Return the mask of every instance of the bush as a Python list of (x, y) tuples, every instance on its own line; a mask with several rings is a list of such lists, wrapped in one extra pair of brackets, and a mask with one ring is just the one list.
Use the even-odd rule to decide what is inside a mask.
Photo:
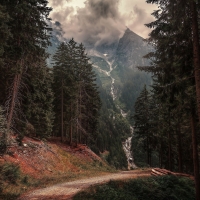
[(7, 146), (6, 145), (6, 141), (4, 137), (0, 137), (0, 155), (2, 155), (6, 152)]
[(1, 166), (0, 167), (1, 180), (4, 181), (11, 182), (9, 183), (15, 184), (16, 182), (20, 177), (20, 167), (17, 165), (12, 164), (8, 163), (5, 164)]

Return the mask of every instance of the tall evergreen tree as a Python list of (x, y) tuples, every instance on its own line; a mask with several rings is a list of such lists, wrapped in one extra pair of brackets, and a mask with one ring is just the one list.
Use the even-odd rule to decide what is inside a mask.
[(11, 36), (9, 29), (7, 24), (9, 20), (10, 19), (5, 6), (2, 6), (0, 3), (0, 37), (1, 35), (0, 40), (0, 65), (4, 64), (3, 63), (3, 59), (2, 55), (4, 54), (4, 49), (7, 43), (8, 38)]
[(53, 58), (54, 64), (53, 73), (54, 71), (54, 88), (56, 94), (55, 103), (56, 121), (55, 128), (58, 132), (64, 142), (64, 137), (66, 137), (68, 132), (69, 138), (69, 142), (72, 143), (72, 139), (74, 139), (75, 143), (82, 142), (87, 142), (88, 138), (91, 138), (96, 129), (99, 107), (100, 109), (100, 100), (96, 85), (94, 82), (95, 80), (95, 75), (93, 71), (92, 66), (89, 62), (89, 59), (85, 53), (85, 50), (82, 44), (78, 45), (72, 38), (67, 44), (63, 43), (59, 46), (57, 51)]
[[(159, 10), (154, 11), (153, 15), (157, 19), (153, 22), (146, 25), (150, 28), (154, 28), (150, 35), (149, 41), (154, 47), (156, 49), (145, 57), (152, 59), (152, 66), (145, 68), (139, 68), (141, 69), (152, 72), (154, 81), (153, 88), (153, 93), (155, 94), (163, 108), (166, 109), (169, 114), (168, 125), (169, 128), (168, 133), (168, 141), (172, 141), (168, 145), (168, 161), (172, 169), (175, 164), (175, 159), (172, 155), (175, 151), (173, 147), (178, 147), (179, 157), (178, 159), (180, 171), (183, 159), (181, 153), (183, 137), (181, 133), (184, 132), (180, 122), (174, 118), (177, 117), (187, 122), (191, 129), (193, 143), (194, 169), (196, 188), (196, 199), (200, 199), (199, 180), (198, 155), (196, 137), (196, 106), (193, 100), (194, 100), (197, 96), (197, 105), (199, 104), (198, 95), (198, 87), (199, 71), (197, 66), (199, 54), (198, 53), (198, 36), (197, 17), (194, 15), (197, 8), (195, 8), (196, 4), (193, 0), (189, 1), (183, 1), (179, 0), (173, 1), (151, 0), (147, 0), (147, 3), (157, 3), (159, 6)], [(194, 78), (195, 76), (196, 86), (196, 97), (190, 88), (194, 87)], [(192, 100), (187, 96), (189, 90), (192, 95)], [(193, 56), (195, 63), (195, 70), (193, 70)], [(180, 100), (185, 107), (179, 106)], [(190, 110), (190, 114), (187, 116), (188, 110)], [(193, 41), (191, 37), (191, 32), (193, 36)], [(190, 119), (185, 117), (190, 115)], [(175, 135), (178, 137), (171, 137)], [(194, 49), (194, 54), (192, 50), (192, 49)]]
[[(51, 136), (52, 132), (54, 116), (53, 107), (53, 103), (54, 97), (52, 89), (52, 75), (51, 71), (47, 68), (46, 64), (43, 60), (41, 63), (38, 63), (38, 66), (33, 68), (29, 68), (27, 71), (23, 81), (26, 86), (26, 92), (23, 99), (22, 104), (22, 114), (23, 112), (25, 116), (21, 116), (22, 121), (26, 122), (25, 123), (25, 128), (26, 132), (23, 134), (29, 134), (34, 135), (40, 138), (45, 138), (49, 136)], [(27, 128), (28, 125), (33, 127), (33, 132), (30, 132)], [(29, 131), (30, 133), (27, 132)]]
[(144, 150), (146, 151), (147, 155), (147, 164), (151, 166), (151, 162), (152, 148), (151, 149), (152, 137), (151, 130), (150, 125), (151, 127), (150, 120), (150, 98), (149, 93), (146, 88), (146, 86), (145, 86), (138, 98), (135, 104), (135, 113), (134, 117), (135, 127), (135, 134), (139, 136), (137, 137), (141, 137), (143, 138), (144, 146)]
[[(7, 24), (10, 32), (12, 36), (7, 42), (7, 44), (4, 48), (3, 58), (5, 63), (2, 65), (0, 70), (5, 72), (0, 76), (8, 77), (5, 79), (4, 77), (3, 89), (1, 92), (4, 96), (2, 100), (1, 104), (5, 104), (5, 99), (7, 99), (6, 107), (7, 111), (7, 127), (8, 129), (12, 126), (14, 114), (17, 112), (17, 105), (19, 105), (20, 90), (21, 90), (23, 85), (22, 83), (23, 77), (26, 72), (28, 68), (37, 66), (38, 62), (42, 59), (46, 59), (45, 52), (45, 48), (47, 47), (49, 38), (48, 31), (49, 29), (47, 23), (48, 19), (48, 15), (52, 8), (47, 7), (47, 1), (43, 0), (29, 0), (31, 1), (19, 0), (21, 1), (15, 0), (11, 1), (3, 0), (1, 4), (6, 10), (10, 17), (10, 18)], [(7, 142), (9, 139), (9, 131), (7, 134)], [(4, 95), (8, 94), (6, 98)]]

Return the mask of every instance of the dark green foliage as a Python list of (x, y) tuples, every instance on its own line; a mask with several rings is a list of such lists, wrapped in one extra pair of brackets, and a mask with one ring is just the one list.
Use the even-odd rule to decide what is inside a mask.
[(125, 104), (124, 110), (130, 110), (131, 113), (134, 113), (134, 105), (139, 95), (142, 90), (144, 85), (150, 85), (151, 83), (151, 77), (147, 73), (143, 72), (126, 69), (126, 71), (122, 74), (124, 74), (122, 80), (123, 78), (124, 83), (121, 89), (122, 91), (119, 100)]
[[(145, 162), (150, 166), (152, 166), (152, 156), (155, 150), (154, 141), (155, 141), (154, 130), (153, 128), (154, 124), (153, 118), (157, 115), (152, 114), (152, 110), (156, 108), (156, 105), (152, 100), (148, 91), (145, 86), (144, 88), (137, 99), (135, 103), (135, 113), (133, 117), (134, 121), (134, 135), (132, 139), (132, 151), (141, 156), (136, 156), (136, 164), (137, 162), (137, 157), (139, 157), (139, 163), (145, 163)], [(142, 158), (144, 158), (143, 152), (146, 152), (146, 161)], [(137, 144), (134, 143), (137, 141)]]
[(28, 176), (24, 176), (21, 172), (19, 165), (18, 165), (11, 163), (0, 164), (0, 175), (1, 173), (0, 180), (0, 199), (3, 200), (12, 200), (17, 199), (20, 195), (22, 193), (26, 191), (24, 190), (29, 184), (31, 185), (32, 183), (29, 183), (29, 181)]
[[(193, 173), (192, 159), (192, 140), (191, 133), (198, 132), (196, 125), (192, 128), (191, 120), (197, 121), (196, 112), (196, 100), (194, 75), (193, 64), (193, 50), (191, 32), (191, 13), (189, 1), (153, 1), (149, 0), (148, 3), (155, 3), (159, 4), (159, 9), (151, 14), (155, 17), (155, 21), (148, 24), (146, 26), (153, 29), (150, 34), (150, 37), (147, 41), (154, 47), (154, 51), (148, 53), (145, 57), (151, 60), (151, 65), (147, 67), (140, 67), (138, 68), (152, 74), (153, 83), (151, 90), (151, 96), (145, 103), (148, 104), (149, 118), (149, 127), (146, 129), (151, 133), (152, 137), (150, 141), (150, 147), (155, 151), (159, 161), (159, 166), (172, 170), (182, 172)], [(143, 138), (141, 136), (138, 143), (138, 149), (141, 144)], [(143, 115), (143, 121), (147, 121), (147, 116)], [(139, 103), (144, 105), (144, 101), (138, 99)], [(133, 139), (135, 144), (137, 139), (137, 135)], [(141, 132), (145, 135), (145, 130)], [(137, 103), (134, 107), (138, 107)], [(199, 137), (196, 139), (199, 141)]]
[(45, 138), (51, 135), (52, 131), (54, 115), (53, 110), (53, 103), (54, 97), (52, 89), (52, 75), (50, 70), (46, 67), (45, 63), (42, 63), (37, 67), (28, 70), (27, 76), (24, 81), (27, 87), (26, 95), (24, 95), (23, 107), (23, 111), (26, 115), (26, 122), (22, 131), (25, 135), (33, 136), (34, 135), (41, 138)]
[(1, 177), (0, 179), (3, 181), (7, 181), (13, 184), (15, 184), (18, 179), (19, 179), (20, 175), (20, 169), (18, 165), (10, 164), (11, 163), (7, 163), (1, 166), (0, 167), (0, 171)]
[[(43, 0), (36, 1), (36, 0), (25, 1), (25, 0), (20, 1), (14, 0), (12, 1), (2, 0), (0, 4), (0, 18), (3, 17), (4, 21), (1, 21), (1, 40), (4, 39), (3, 43), (0, 40), (0, 49), (3, 45), (3, 50), (0, 56), (4, 62), (0, 66), (0, 76), (0, 104), (5, 106), (7, 114), (7, 127), (13, 129), (21, 134), (21, 131), (25, 125), (20, 129), (18, 125), (26, 122), (26, 113), (23, 113), (22, 103), (23, 101), (23, 106), (31, 106), (29, 105), (24, 105), (25, 98), (24, 97), (28, 95), (27, 88), (29, 89), (29, 82), (27, 83), (25, 79), (28, 77), (32, 76), (31, 71), (38, 67), (39, 72), (41, 64), (45, 62), (46, 56), (45, 48), (49, 45), (49, 30), (47, 22), (49, 22), (48, 15), (51, 10), (47, 5), (48, 2)], [(10, 132), (7, 130), (6, 137), (6, 142), (10, 143)], [(44, 91), (41, 91), (41, 95), (45, 96)], [(44, 117), (39, 119), (45, 121)], [(33, 103), (31, 108), (34, 109)], [(41, 111), (38, 115), (42, 115)], [(34, 77), (32, 77), (32, 82)]]
[(62, 136), (62, 140), (67, 136), (71, 145), (72, 141), (76, 142), (85, 143), (89, 142), (95, 137), (96, 125), (97, 127), (98, 112), (100, 108), (100, 100), (98, 91), (95, 83), (96, 77), (93, 71), (92, 66), (85, 52), (85, 49), (82, 44), (78, 44), (72, 39), (67, 43), (61, 43), (56, 53), (53, 58), (54, 64), (53, 70), (54, 80), (54, 84), (53, 84), (55, 95), (55, 111), (56, 115), (55, 124), (55, 130), (58, 136)]
[(92, 188), (87, 192), (83, 192), (75, 196), (73, 200), (80, 200), (78, 199), (85, 200), (103, 200), (101, 199), (108, 200), (144, 200), (148, 199), (153, 200), (181, 200), (195, 200), (194, 187), (194, 183), (190, 179), (184, 178), (180, 178), (173, 176), (164, 176), (162, 177), (158, 177), (144, 178), (133, 180), (126, 182), (121, 181), (111, 182), (105, 185)]
[[(96, 151), (99, 155), (99, 152), (103, 153), (104, 151), (108, 151), (109, 153), (106, 159), (112, 165), (118, 169), (127, 168), (127, 162), (126, 157), (124, 151), (122, 147), (122, 143), (130, 134), (130, 127), (128, 123), (125, 118), (122, 117), (119, 111), (116, 107), (110, 94), (109, 94), (100, 86), (99, 91), (100, 89), (100, 95), (102, 103), (102, 106), (100, 112), (97, 129), (97, 135), (94, 140), (92, 144), (92, 149), (96, 149)], [(94, 146), (98, 148), (98, 152), (97, 150)]]
[(7, 23), (9, 20), (10, 19), (5, 6), (2, 6), (0, 3), (0, 65), (4, 64), (3, 63), (3, 59), (2, 56), (4, 53), (4, 49), (7, 43), (8, 38), (11, 36), (10, 33), (10, 31), (8, 27)]

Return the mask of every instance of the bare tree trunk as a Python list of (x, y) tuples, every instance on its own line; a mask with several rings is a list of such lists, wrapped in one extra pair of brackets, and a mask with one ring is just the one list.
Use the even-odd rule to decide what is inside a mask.
[(19, 89), (21, 81), (21, 74), (16, 74), (14, 78), (13, 86), (12, 91), (11, 97), (11, 101), (8, 105), (8, 110), (7, 121), (6, 142), (7, 146), (9, 144), (10, 136), (10, 129), (13, 117), (13, 114), (15, 109), (18, 96)]
[(78, 126), (79, 120), (79, 115), (78, 102), (78, 98), (76, 103), (77, 105), (76, 104), (77, 108), (76, 107), (77, 111), (77, 114), (76, 112), (77, 116), (76, 115), (77, 119), (75, 120), (77, 120), (76, 125), (76, 147), (78, 143), (78, 134), (79, 130)]
[(163, 166), (163, 152), (162, 147), (161, 145), (160, 154), (160, 168), (164, 167)]
[(199, 167), (198, 151), (197, 140), (196, 125), (196, 121), (194, 111), (191, 115), (191, 123), (192, 135), (192, 139), (193, 155), (194, 172), (195, 182), (196, 196), (196, 200), (200, 200), (200, 184)]
[(71, 117), (70, 128), (70, 146), (72, 143), (72, 134), (73, 130), (72, 121), (72, 103), (71, 101), (70, 112)]
[(198, 110), (198, 117), (200, 121), (200, 55), (199, 38), (198, 21), (196, 6), (196, 2), (194, 0), (190, 0), (191, 4), (192, 20), (192, 27), (193, 45), (193, 52), (194, 68), (194, 72), (196, 88), (197, 108)]
[(63, 100), (64, 96), (63, 91), (63, 79), (62, 81), (61, 96), (61, 142), (65, 141), (64, 140), (64, 126), (63, 119), (63, 115), (64, 107), (63, 109), (64, 105), (62, 104), (64, 104)]
[[(81, 93), (81, 89), (80, 87), (79, 94), (79, 103), (80, 103), (79, 107), (80, 121), (79, 119), (80, 123), (81, 128), (82, 126), (82, 121), (81, 117), (82, 119), (81, 111), (82, 113), (81, 107), (82, 97)], [(82, 140), (81, 136), (82, 132), (80, 129), (79, 134), (79, 142), (82, 143), (82, 141), (80, 140)]]
[(147, 153), (147, 163), (149, 166), (149, 146), (148, 135), (147, 137), (147, 141), (146, 145)]
[[(172, 153), (171, 138), (171, 131), (170, 133), (171, 129), (170, 131), (171, 123), (170, 118), (169, 116), (168, 127), (169, 125), (168, 136), (168, 156), (169, 170), (172, 171)], [(170, 115), (170, 112), (169, 113)]]
[(178, 158), (179, 168), (179, 172), (183, 172), (182, 156), (182, 140), (180, 127), (180, 123), (179, 122), (177, 130), (178, 142)]

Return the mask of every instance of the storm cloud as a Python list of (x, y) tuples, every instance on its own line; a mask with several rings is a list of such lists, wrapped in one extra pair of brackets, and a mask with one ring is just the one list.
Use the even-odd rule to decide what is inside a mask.
[[(123, 34), (127, 26), (132, 30), (143, 37), (148, 35), (147, 31), (143, 24), (152, 21), (152, 17), (143, 9), (138, 6), (132, 6), (130, 13), (124, 13), (120, 12), (120, 1), (116, 0), (87, 0), (84, 2), (84, 6), (75, 8), (68, 4), (69, 0), (50, 0), (50, 4), (54, 9), (51, 14), (51, 18), (55, 21), (59, 21), (61, 23), (65, 38), (70, 38), (74, 37), (76, 41), (86, 43), (92, 44), (96, 46), (100, 44), (105, 43), (111, 44), (120, 38)], [(70, 0), (72, 2), (74, 1)]]

